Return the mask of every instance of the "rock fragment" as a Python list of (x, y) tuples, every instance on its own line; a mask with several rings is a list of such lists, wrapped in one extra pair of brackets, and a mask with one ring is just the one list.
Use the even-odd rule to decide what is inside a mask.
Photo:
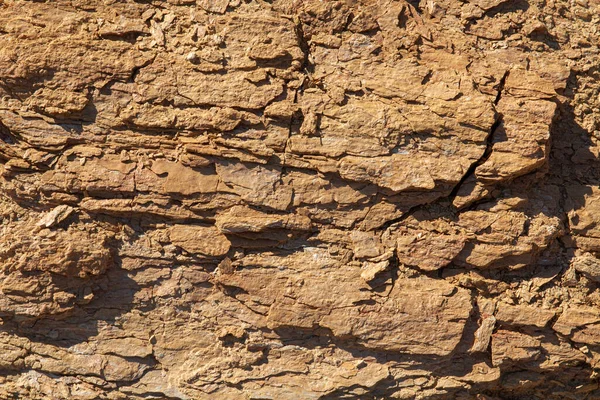
[(475, 333), (475, 340), (470, 350), (472, 352), (483, 352), (488, 350), (493, 331), (495, 327), (496, 323), (496, 319), (494, 316), (490, 316), (484, 319), (483, 319), (480, 326)]
[(591, 254), (589, 253), (584, 253), (583, 255), (577, 256), (573, 259), (572, 264), (575, 270), (583, 274), (594, 281), (600, 282), (600, 260)]
[(600, 365), (600, 269), (596, 258), (600, 252), (600, 144), (599, 7), (593, 1), (489, 0), (272, 1), (194, 0), (101, 2), (57, 0), (53, 2), (0, 1), (0, 368), (0, 398), (39, 399), (246, 399), (494, 398), (600, 399), (595, 373)]
[(59, 224), (65, 220), (74, 212), (74, 208), (70, 206), (66, 205), (60, 205), (45, 214), (37, 223), (38, 227), (50, 228)]

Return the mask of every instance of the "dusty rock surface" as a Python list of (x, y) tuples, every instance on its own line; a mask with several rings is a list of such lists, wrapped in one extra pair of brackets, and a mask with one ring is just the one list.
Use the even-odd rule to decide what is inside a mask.
[(0, 1), (0, 399), (600, 399), (600, 3), (596, 0), (324, 0)]

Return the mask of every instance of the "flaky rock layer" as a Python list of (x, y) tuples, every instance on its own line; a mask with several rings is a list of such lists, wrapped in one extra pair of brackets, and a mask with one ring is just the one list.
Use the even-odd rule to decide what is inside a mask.
[(595, 0), (562, 1), (450, 0), (320, 0), (18, 1), (0, 1), (0, 398), (39, 399), (531, 399), (600, 399), (597, 377), (600, 359), (600, 32), (600, 4)]

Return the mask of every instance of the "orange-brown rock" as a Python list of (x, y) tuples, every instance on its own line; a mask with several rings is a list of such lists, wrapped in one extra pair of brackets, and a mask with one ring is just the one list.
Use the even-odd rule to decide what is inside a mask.
[(0, 399), (501, 399), (600, 399), (600, 165), (600, 3), (595, 0), (467, 0), (327, 0), (196, 0), (95, 2), (86, 0), (28, 1), (0, 0)]

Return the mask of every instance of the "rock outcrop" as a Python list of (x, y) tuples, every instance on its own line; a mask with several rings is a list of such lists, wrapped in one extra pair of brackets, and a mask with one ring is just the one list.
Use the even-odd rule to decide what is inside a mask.
[(530, 399), (600, 399), (600, 30), (600, 3), (596, 0), (421, 0), (306, 0), (32, 1), (0, 0), (0, 398), (37, 399)]

